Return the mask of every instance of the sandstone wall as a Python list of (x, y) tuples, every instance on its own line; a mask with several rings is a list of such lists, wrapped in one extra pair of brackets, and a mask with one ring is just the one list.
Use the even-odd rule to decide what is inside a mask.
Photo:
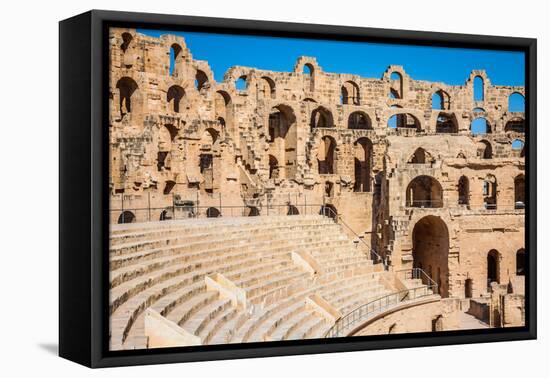
[[(183, 38), (168, 34), (156, 39), (129, 29), (110, 29), (110, 158), (111, 222), (126, 221), (154, 221), (176, 217), (286, 214), (291, 204), (298, 213), (317, 213), (322, 205), (330, 205), (355, 232), (396, 267), (423, 267), (440, 283), (441, 295), (454, 297), (479, 296), (487, 291), (488, 252), (496, 250), (497, 280), (502, 284), (516, 277), (516, 252), (524, 247), (525, 163), (523, 150), (511, 148), (513, 140), (524, 140), (524, 113), (509, 111), (509, 96), (514, 93), (525, 94), (524, 87), (493, 85), (485, 71), (472, 71), (461, 86), (415, 80), (400, 66), (390, 65), (379, 78), (366, 78), (344, 73), (326, 73), (313, 57), (298, 57), (292, 72), (279, 72), (236, 66), (227, 71), (222, 82), (216, 82), (208, 62), (194, 59)], [(485, 118), (488, 128), (485, 134), (472, 135), (471, 124), (477, 118)], [(474, 78), (483, 79), (483, 100), (474, 100)], [(442, 230), (436, 238), (427, 231), (430, 224)], [(431, 245), (429, 253), (418, 250)]]

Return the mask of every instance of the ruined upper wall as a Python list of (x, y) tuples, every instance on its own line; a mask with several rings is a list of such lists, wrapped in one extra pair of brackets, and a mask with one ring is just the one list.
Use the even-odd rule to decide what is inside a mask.
[[(278, 72), (248, 67), (235, 66), (227, 71), (222, 82), (217, 83), (207, 62), (194, 60), (183, 38), (165, 34), (159, 38), (142, 35), (131, 29), (111, 29), (110, 39), (112, 64), (111, 87), (115, 89), (117, 81), (127, 75), (136, 81), (140, 89), (151, 92), (147, 102), (160, 100), (157, 91), (166, 92), (171, 85), (179, 85), (185, 90), (186, 96), (203, 91), (226, 91), (234, 100), (242, 96), (248, 100), (266, 97), (283, 101), (313, 101), (317, 103), (337, 105), (342, 104), (342, 88), (346, 87), (350, 95), (346, 102), (365, 109), (376, 108), (380, 111), (380, 107), (416, 111), (411, 113), (421, 120), (432, 113), (432, 95), (440, 90), (443, 100), (443, 110), (457, 113), (459, 124), (464, 119), (466, 124), (475, 117), (482, 116), (487, 118), (494, 132), (499, 131), (498, 124), (502, 118), (509, 120), (522, 114), (508, 114), (508, 97), (513, 93), (525, 94), (524, 87), (493, 85), (485, 71), (472, 71), (463, 85), (453, 86), (442, 83), (415, 80), (408, 75), (402, 66), (390, 65), (380, 78), (366, 78), (352, 74), (324, 72), (314, 57), (298, 57), (292, 72)], [(474, 101), (474, 77), (483, 78), (483, 101)], [(170, 51), (173, 47), (177, 54), (174, 72), (170, 74)], [(246, 78), (246, 90), (238, 90), (234, 83), (240, 78)], [(208, 86), (199, 88), (195, 85), (197, 73)], [(476, 115), (470, 114), (474, 108), (483, 108), (484, 112)], [(382, 117), (380, 124), (384, 127), (388, 117)], [(303, 73), (306, 66), (312, 74)], [(401, 77), (397, 80), (392, 79), (392, 75)], [(379, 116), (369, 114), (373, 119)]]

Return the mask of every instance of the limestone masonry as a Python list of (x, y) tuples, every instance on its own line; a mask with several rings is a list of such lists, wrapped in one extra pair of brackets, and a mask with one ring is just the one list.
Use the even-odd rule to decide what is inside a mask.
[[(523, 325), (523, 277), (525, 273), (525, 113), (509, 111), (509, 97), (514, 94), (525, 96), (524, 87), (493, 85), (484, 71), (473, 70), (462, 86), (415, 80), (400, 66), (390, 65), (379, 78), (366, 78), (350, 74), (325, 72), (314, 57), (299, 56), (291, 73), (236, 66), (227, 71), (222, 82), (216, 82), (208, 62), (194, 59), (183, 38), (167, 34), (156, 39), (129, 29), (110, 29), (110, 211), (112, 225), (131, 223), (183, 220), (199, 222), (212, 218), (263, 216), (315, 219), (321, 214), (344, 223), (343, 232), (356, 246), (365, 244), (387, 264), (386, 272), (374, 268), (375, 275), (419, 267), (436, 282), (441, 299), (424, 304), (429, 321), (407, 308), (372, 321), (372, 327), (359, 332), (367, 334), (458, 328), (459, 317), (440, 326), (450, 309), (469, 313), (492, 326)], [(114, 349), (140, 346), (139, 336), (133, 345), (126, 345), (135, 318), (143, 317), (141, 335), (146, 335), (148, 327), (156, 330), (142, 346), (195, 345), (215, 338), (204, 323), (195, 333), (184, 332), (151, 309), (144, 313), (152, 300), (122, 326), (118, 341), (110, 341)], [(353, 309), (327, 301), (320, 286), (304, 308), (317, 308), (316, 316), (304, 315), (301, 325), (314, 318), (328, 330), (340, 312)], [(228, 294), (226, 306), (246, 312), (247, 301), (228, 274), (208, 277), (206, 288)], [(293, 264), (312, 274), (327, 267), (321, 257), (292, 249)], [(298, 328), (289, 325), (287, 330), (267, 329), (259, 339), (267, 340), (290, 335)], [(470, 128), (478, 120), (486, 123), (486, 132), (474, 135)], [(255, 334), (260, 327), (236, 340), (256, 340)], [(258, 303), (278, 303), (276, 297), (263, 297)], [(474, 96), (475, 81), (482, 80), (481, 93)], [(180, 317), (174, 322), (181, 325), (188, 320)]]

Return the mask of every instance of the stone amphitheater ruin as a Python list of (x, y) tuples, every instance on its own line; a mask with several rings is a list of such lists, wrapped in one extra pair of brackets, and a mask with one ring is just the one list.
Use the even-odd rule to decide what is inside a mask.
[[(168, 34), (156, 39), (129, 29), (110, 29), (110, 345), (112, 350), (464, 329), (469, 328), (518, 326), (524, 323), (525, 225), (524, 113), (509, 110), (509, 96), (524, 96), (524, 87), (493, 85), (484, 71), (473, 71), (461, 86), (412, 79), (401, 66), (390, 65), (379, 79), (325, 72), (313, 57), (299, 56), (292, 72), (278, 72), (239, 66), (229, 68), (222, 82), (216, 82), (207, 61), (194, 60), (183, 38)], [(471, 125), (481, 121), (486, 128), (484, 133), (472, 134)], [(474, 93), (474, 81), (481, 82), (481, 93)]]

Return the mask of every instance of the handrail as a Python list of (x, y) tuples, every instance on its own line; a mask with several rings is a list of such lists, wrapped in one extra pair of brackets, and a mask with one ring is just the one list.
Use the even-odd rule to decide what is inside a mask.
[(405, 275), (404, 279), (421, 279), (423, 283), (428, 282), (425, 284), (438, 288), (438, 284), (421, 268), (412, 268), (408, 269), (404, 269), (396, 270), (395, 273), (399, 275), (399, 274), (403, 274)]
[(413, 272), (417, 269), (423, 273), (430, 280), (429, 284), (392, 293), (378, 298), (360, 306), (338, 319), (335, 323), (325, 334), (325, 338), (334, 337), (344, 337), (360, 324), (365, 322), (370, 317), (375, 314), (379, 314), (393, 306), (403, 303), (407, 303), (418, 299), (432, 295), (438, 291), (437, 284), (423, 271), (419, 268), (413, 268), (411, 273), (415, 276)]
[[(336, 223), (341, 224), (344, 226), (360, 241), (365, 245), (371, 255), (371, 259), (375, 260), (375, 262), (381, 262), (383, 265), (385, 270), (389, 269), (388, 268), (387, 264), (383, 258), (364, 241), (362, 237), (361, 237), (342, 219), (341, 215), (338, 214), (330, 207), (323, 205), (321, 213), (324, 215), (325, 210), (328, 210), (333, 216), (329, 217), (334, 219)], [(372, 258), (372, 254), (375, 256), (376, 260)]]
[(443, 200), (439, 199), (434, 199), (436, 200), (409, 200), (406, 207), (425, 208), (438, 208), (443, 207)]

